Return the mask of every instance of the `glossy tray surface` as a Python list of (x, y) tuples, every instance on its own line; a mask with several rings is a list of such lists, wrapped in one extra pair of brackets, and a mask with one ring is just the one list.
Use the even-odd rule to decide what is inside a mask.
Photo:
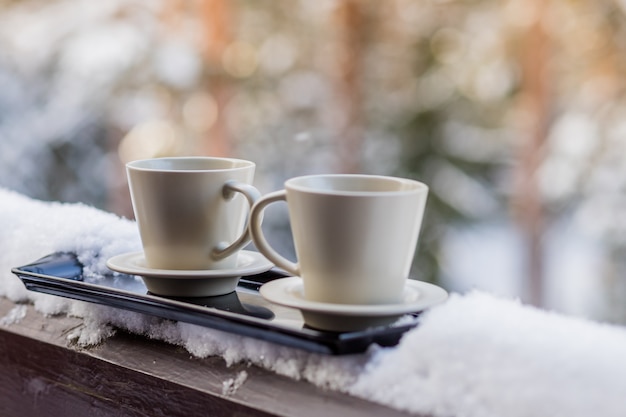
[(83, 267), (73, 253), (54, 253), (25, 266), (13, 268), (12, 272), (20, 278), (28, 290), (110, 306), (178, 321), (186, 322), (314, 352), (337, 355), (363, 352), (373, 343), (383, 346), (392, 346), (397, 344), (404, 333), (416, 325), (415, 319), (406, 324), (373, 328), (362, 331), (337, 333), (314, 330), (305, 325), (298, 310), (269, 303), (259, 293), (260, 286), (266, 282), (286, 276), (281, 271), (275, 270), (241, 278), (235, 292), (222, 296), (198, 298), (174, 298), (157, 296), (148, 293), (143, 282), (139, 277), (111, 272), (103, 276), (89, 277), (83, 275)]

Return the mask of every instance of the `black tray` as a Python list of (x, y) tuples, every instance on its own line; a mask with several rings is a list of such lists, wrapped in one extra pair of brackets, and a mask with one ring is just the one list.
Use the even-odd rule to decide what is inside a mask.
[(373, 343), (383, 346), (392, 346), (397, 344), (403, 333), (415, 326), (415, 321), (407, 324), (374, 328), (361, 331), (339, 333), (320, 331), (306, 327), (298, 310), (267, 303), (257, 291), (264, 282), (287, 276), (278, 270), (271, 270), (265, 273), (242, 278), (235, 292), (223, 296), (199, 298), (167, 298), (150, 294), (140, 279), (130, 275), (110, 273), (104, 276), (90, 277), (83, 276), (83, 266), (72, 253), (54, 253), (25, 266), (13, 268), (12, 272), (20, 278), (28, 290), (115, 307), (168, 319), (190, 323), (319, 353), (340, 355), (363, 352)]

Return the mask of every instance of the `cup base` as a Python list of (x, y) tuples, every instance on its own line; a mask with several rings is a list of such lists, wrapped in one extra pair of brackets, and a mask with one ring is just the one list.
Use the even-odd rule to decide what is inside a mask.
[(222, 295), (227, 294), (235, 290), (240, 277), (258, 274), (270, 270), (274, 265), (257, 252), (249, 251), (240, 251), (235, 268), (216, 270), (165, 270), (146, 267), (144, 252), (133, 252), (114, 256), (107, 261), (107, 266), (114, 271), (139, 276), (144, 282), (149, 292), (156, 295), (179, 297), (202, 297)]
[(239, 281), (240, 277), (227, 277), (213, 278), (202, 280), (183, 280), (176, 278), (141, 277), (149, 292), (155, 295), (175, 297), (207, 297), (218, 296), (232, 293), (236, 288)]
[(337, 332), (364, 330), (368, 328), (389, 325), (405, 314), (417, 313), (444, 301), (448, 295), (445, 290), (432, 284), (414, 280), (408, 280), (404, 288), (401, 301), (393, 304), (375, 305), (362, 305), (325, 303), (309, 300), (304, 297), (303, 284), (301, 277), (289, 277), (268, 282), (260, 288), (260, 292), (263, 297), (272, 303), (300, 310), (303, 318), (307, 326), (321, 330)]

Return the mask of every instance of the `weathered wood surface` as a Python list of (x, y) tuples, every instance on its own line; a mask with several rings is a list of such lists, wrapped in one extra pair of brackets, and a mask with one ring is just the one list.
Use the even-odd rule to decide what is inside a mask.
[[(82, 350), (68, 345), (67, 334), (82, 323), (80, 319), (64, 317), (44, 317), (29, 306), (26, 316), (17, 323), (0, 325), (0, 416), (74, 416), (183, 416), (187, 417), (200, 416), (274, 415), (285, 416), (402, 416), (406, 414), (339, 393), (320, 389), (308, 383), (283, 377), (253, 366), (242, 365), (227, 367), (221, 358), (194, 359), (181, 348), (132, 335), (120, 334), (91, 349)], [(248, 375), (244, 384), (229, 396), (222, 393), (224, 381), (235, 377), (244, 369)], [(0, 297), (0, 317), (4, 317), (15, 305)]]

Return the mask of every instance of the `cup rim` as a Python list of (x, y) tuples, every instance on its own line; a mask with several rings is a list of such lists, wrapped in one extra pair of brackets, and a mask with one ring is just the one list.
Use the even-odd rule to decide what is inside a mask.
[[(382, 175), (360, 174), (314, 174), (301, 176), (291, 178), (285, 181), (285, 189), (313, 194), (328, 195), (353, 196), (380, 196), (403, 195), (428, 192), (429, 188), (425, 183), (412, 179), (400, 177)], [(380, 180), (402, 184), (407, 188), (393, 190), (346, 190), (314, 187), (305, 183), (313, 179), (326, 179), (324, 180), (351, 179)]]
[[(175, 157), (167, 157), (149, 158), (134, 160), (126, 163), (126, 168), (139, 171), (164, 172), (206, 172), (229, 171), (252, 168), (257, 165), (253, 162), (248, 160), (236, 158), (224, 157), (198, 156), (177, 156)], [(162, 162), (167, 160), (174, 161), (188, 160), (201, 161), (211, 161), (230, 162), (237, 165), (229, 167), (224, 168), (196, 169), (175, 168), (150, 166), (147, 164)]]

